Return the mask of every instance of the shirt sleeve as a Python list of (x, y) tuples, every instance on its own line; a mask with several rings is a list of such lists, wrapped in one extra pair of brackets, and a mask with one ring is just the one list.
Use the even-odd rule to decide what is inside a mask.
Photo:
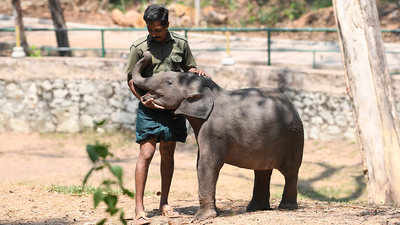
[(189, 46), (187, 42), (185, 42), (184, 47), (184, 64), (185, 70), (189, 70), (190, 68), (197, 67), (197, 65), (191, 51)]
[(141, 50), (138, 48), (134, 46), (132, 46), (131, 49), (128, 59), (128, 62), (125, 69), (125, 73), (127, 76), (127, 81), (131, 80), (132, 78), (132, 74), (134, 67), (137, 62), (141, 57)]

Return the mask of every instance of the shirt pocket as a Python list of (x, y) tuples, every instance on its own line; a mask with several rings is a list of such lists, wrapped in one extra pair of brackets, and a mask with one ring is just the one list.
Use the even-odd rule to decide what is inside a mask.
[(175, 52), (176, 53), (172, 54), (170, 60), (171, 58), (171, 70), (176, 72), (180, 72), (183, 71), (183, 57), (180, 55), (183, 53)]

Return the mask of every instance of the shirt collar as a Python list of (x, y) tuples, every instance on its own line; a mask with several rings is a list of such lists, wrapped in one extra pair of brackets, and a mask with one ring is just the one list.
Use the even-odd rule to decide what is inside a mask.
[[(169, 42), (174, 40), (171, 35), (169, 31), (168, 30), (167, 35), (165, 43)], [(147, 40), (150, 44), (152, 42), (156, 42), (156, 43), (158, 42), (154, 40), (153, 37), (152, 37), (149, 35), (147, 36)]]

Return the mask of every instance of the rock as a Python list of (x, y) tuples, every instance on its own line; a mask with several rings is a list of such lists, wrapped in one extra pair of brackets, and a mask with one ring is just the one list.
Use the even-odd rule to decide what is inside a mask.
[(11, 118), (9, 122), (9, 127), (10, 127), (12, 131), (19, 132), (21, 132), (26, 133), (31, 131), (29, 126), (28, 122), (23, 119), (19, 118)]
[(113, 9), (111, 13), (111, 18), (114, 23), (122, 26), (128, 26), (122, 23), (126, 22), (125, 21), (124, 18), (124, 14), (118, 9)]
[(117, 123), (127, 124), (131, 124), (135, 123), (135, 115), (133, 115), (133, 114), (120, 111), (118, 112), (116, 112), (112, 113), (111, 117), (111, 121)]
[(207, 6), (209, 7), (205, 7), (202, 11), (202, 15), (205, 20), (209, 23), (216, 24), (226, 24), (228, 19), (227, 15), (222, 14), (217, 12), (216, 11), (212, 6)]
[(175, 26), (183, 26), (185, 27), (192, 26), (194, 22), (195, 13), (193, 8), (180, 4), (172, 3), (174, 4), (169, 5), (168, 7), (170, 20), (174, 27)]
[(111, 18), (115, 24), (117, 24), (121, 26), (132, 27), (144, 27), (147, 25), (146, 24), (142, 17), (142, 14), (138, 13), (137, 11), (133, 10), (128, 11), (126, 14), (122, 14), (124, 13), (118, 9), (113, 9), (111, 13)]
[(145, 27), (146, 25), (146, 24), (143, 18), (143, 15), (133, 10), (131, 10), (127, 12), (124, 17), (127, 22), (128, 22), (128, 26), (135, 27)]
[(62, 108), (58, 108), (52, 111), (52, 112), (56, 119), (58, 125), (57, 126), (56, 131), (59, 132), (64, 132), (73, 133), (78, 132), (80, 131), (79, 116), (79, 111), (78, 107), (74, 106), (70, 107)]

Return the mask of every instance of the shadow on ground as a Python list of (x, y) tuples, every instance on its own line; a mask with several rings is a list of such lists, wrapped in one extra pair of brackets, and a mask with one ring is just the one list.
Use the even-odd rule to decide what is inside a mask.
[(74, 224), (74, 222), (69, 220), (65, 218), (51, 218), (53, 219), (49, 219), (37, 222), (21, 221), (6, 221), (0, 220), (0, 225), (67, 225)]

